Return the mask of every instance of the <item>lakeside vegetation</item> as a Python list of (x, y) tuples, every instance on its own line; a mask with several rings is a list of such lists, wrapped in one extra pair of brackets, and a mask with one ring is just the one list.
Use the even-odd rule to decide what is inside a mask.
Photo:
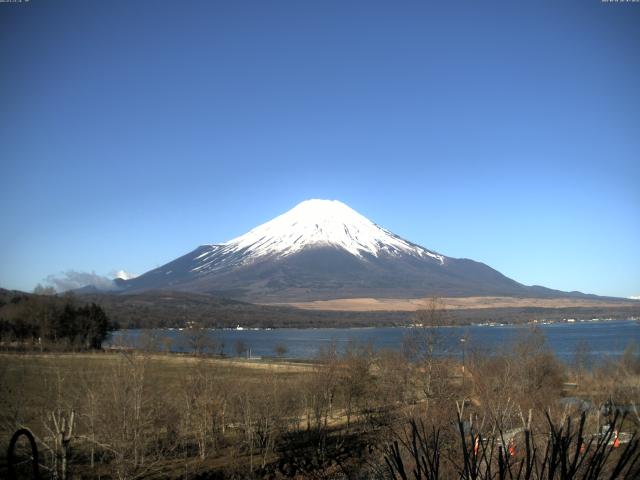
[(73, 295), (46, 295), (15, 294), (11, 295), (0, 295), (0, 344), (17, 348), (28, 348), (71, 350), (100, 349), (109, 333), (117, 328), (117, 324), (112, 323), (102, 308), (95, 303), (81, 303)]
[[(350, 344), (342, 355), (334, 348), (323, 349), (311, 363), (292, 363), (280, 360), (255, 361), (157, 353), (153, 341), (136, 351), (55, 353), (3, 353), (0, 360), (2, 451), (17, 428), (27, 427), (34, 433), (45, 478), (63, 478), (63, 465), (67, 478), (449, 478), (485, 478), (489, 468), (495, 473), (507, 464), (515, 470), (519, 462), (542, 463), (550, 437), (566, 445), (555, 460), (581, 458), (579, 473), (607, 453), (601, 472), (613, 470), (630, 444), (629, 458), (617, 478), (636, 478), (640, 464), (637, 438), (628, 436), (640, 426), (637, 405), (640, 395), (640, 354), (631, 346), (620, 360), (592, 366), (587, 349), (578, 350), (571, 366), (560, 363), (548, 349), (541, 334), (533, 330), (513, 344), (490, 354), (469, 344), (465, 364), (433, 355), (442, 336), (437, 328), (412, 329), (401, 351), (375, 351), (366, 345)], [(425, 458), (438, 459), (437, 474), (430, 466), (416, 477), (410, 472)], [(603, 438), (603, 425), (613, 423), (624, 441), (623, 448), (613, 449), (613, 428)], [(583, 425), (579, 440), (574, 427), (566, 438), (568, 418)], [(625, 419), (601, 408), (615, 404), (626, 411)], [(525, 456), (526, 441), (535, 445), (538, 460)], [(576, 478), (580, 475), (562, 476), (558, 476), (504, 477), (499, 478)], [(29, 460), (23, 443), (18, 448), (18, 459)], [(515, 454), (504, 456), (513, 443)], [(475, 468), (478, 476), (467, 473)], [(477, 448), (477, 456), (468, 455)]]

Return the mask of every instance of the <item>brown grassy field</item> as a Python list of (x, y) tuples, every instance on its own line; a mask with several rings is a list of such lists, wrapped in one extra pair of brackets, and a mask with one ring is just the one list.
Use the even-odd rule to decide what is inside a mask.
[[(431, 356), (428, 346), (439, 340), (433, 329), (412, 329), (404, 354), (354, 345), (343, 353), (327, 352), (310, 363), (201, 357), (143, 351), (55, 353), (0, 353), (0, 447), (5, 453), (11, 433), (24, 426), (35, 433), (43, 465), (54, 469), (61, 447), (55, 444), (55, 422), (75, 416), (75, 427), (66, 455), (73, 478), (370, 478), (385, 468), (385, 448), (403, 432), (408, 420), (417, 419), (443, 431), (443, 447), (457, 452), (454, 426), (456, 402), (462, 400), (479, 423), (510, 431), (521, 425), (521, 413), (532, 410), (538, 438), (547, 438), (546, 412), (561, 424), (568, 411), (559, 400), (564, 396), (577, 396), (597, 406), (611, 398), (622, 405), (639, 404), (640, 357), (632, 348), (621, 361), (586, 370), (586, 360), (570, 368), (559, 363), (544, 346), (544, 338), (534, 332), (494, 357), (469, 351), (464, 376), (457, 360)], [(591, 410), (587, 419), (588, 434), (601, 431), (602, 418), (598, 410)], [(633, 414), (623, 427), (629, 431), (636, 428), (640, 418)], [(449, 478), (456, 466), (449, 461), (441, 478)], [(0, 455), (0, 479), (6, 474), (6, 460)]]
[[(276, 397), (269, 391), (267, 396), (278, 401), (292, 389), (296, 388), (313, 369), (313, 365), (265, 360), (258, 361), (133, 352), (77, 352), (73, 353), (0, 353), (0, 447), (5, 453), (11, 434), (22, 426), (32, 430), (41, 448), (40, 454), (46, 464), (52, 464), (51, 454), (43, 445), (52, 445), (52, 415), (76, 413), (74, 440), (71, 445), (71, 463), (76, 473), (107, 478), (128, 477), (133, 470), (144, 472), (143, 478), (188, 477), (203, 471), (217, 471), (235, 466), (249, 471), (250, 458), (238, 451), (246, 446), (241, 421), (254, 407), (266, 388), (277, 389)], [(193, 440), (178, 442), (180, 447), (173, 446), (157, 453), (146, 452), (148, 462), (132, 467), (126, 452), (118, 468), (114, 467), (111, 450), (125, 451), (136, 448), (134, 438), (121, 436), (130, 425), (140, 424), (138, 434), (149, 438), (151, 430), (165, 436), (173, 428), (182, 439), (194, 438), (205, 406), (199, 403), (206, 397), (214, 411), (226, 408), (229, 419), (226, 439), (214, 441), (205, 461), (193, 454)], [(100, 433), (95, 469), (89, 467), (88, 455), (91, 433), (90, 422), (95, 422)], [(6, 473), (3, 455), (0, 459), (0, 478)], [(137, 418), (133, 407), (138, 404), (144, 417)], [(267, 460), (273, 456), (272, 450), (264, 450)], [(212, 439), (217, 436), (208, 430)], [(98, 410), (91, 416), (93, 407)]]
[[(631, 306), (636, 308), (640, 302), (630, 300), (626, 301), (599, 300), (570, 298), (547, 299), (539, 298), (486, 297), (443, 297), (438, 299), (444, 308), (452, 310), (536, 307), (543, 308), (559, 308), (594, 307), (599, 308)], [(341, 299), (280, 304), (309, 310), (348, 311), (360, 312), (373, 311), (404, 311), (408, 312), (420, 310), (426, 308), (431, 298), (404, 299), (392, 298), (351, 298), (349, 299)]]

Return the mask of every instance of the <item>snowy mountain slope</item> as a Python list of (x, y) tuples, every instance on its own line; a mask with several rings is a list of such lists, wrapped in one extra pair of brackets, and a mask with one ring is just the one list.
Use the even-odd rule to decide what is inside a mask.
[[(283, 257), (295, 254), (308, 247), (332, 246), (342, 249), (359, 258), (367, 254), (376, 257), (383, 254), (399, 256), (404, 254), (420, 258), (428, 256), (444, 264), (444, 257), (406, 241), (375, 224), (343, 203), (335, 200), (307, 200), (285, 213), (237, 238), (220, 245), (211, 245), (209, 250), (196, 257), (198, 264), (193, 271), (214, 271), (219, 269), (248, 264), (266, 256)], [(220, 262), (224, 257), (229, 260)]]
[(567, 296), (564, 292), (525, 286), (474, 260), (447, 257), (412, 243), (377, 225), (339, 201), (307, 200), (272, 220), (253, 229), (243, 235), (222, 244), (204, 245), (173, 261), (133, 279), (119, 282), (125, 292), (167, 289), (204, 293), (213, 293), (255, 302), (274, 301), (299, 301), (357, 297), (361, 296), (407, 298), (432, 295), (453, 296), (495, 295), (504, 296)]

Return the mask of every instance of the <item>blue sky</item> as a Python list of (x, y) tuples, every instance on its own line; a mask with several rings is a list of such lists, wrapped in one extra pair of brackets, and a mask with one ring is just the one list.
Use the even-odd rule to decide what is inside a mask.
[(0, 161), (1, 183), (0, 287), (30, 290), (47, 276), (71, 270), (104, 274), (121, 269), (141, 274), (202, 244), (228, 240), (309, 198), (337, 198), (381, 225), (410, 240), (450, 256), (480, 260), (523, 283), (616, 296), (640, 295), (640, 4), (602, 3), (598, 0), (506, 2), (239, 1), (219, 2), (79, 2), (33, 0), (21, 4), (0, 4)]

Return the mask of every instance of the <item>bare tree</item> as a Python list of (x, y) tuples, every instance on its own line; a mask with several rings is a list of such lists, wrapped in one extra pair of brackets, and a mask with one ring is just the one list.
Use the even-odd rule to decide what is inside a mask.
[(368, 399), (368, 393), (372, 390), (373, 380), (371, 373), (371, 367), (373, 359), (373, 350), (371, 345), (364, 346), (351, 342), (347, 346), (346, 350), (342, 358), (340, 369), (340, 385), (344, 400), (347, 424), (347, 428), (350, 428), (352, 416), (355, 412), (364, 410), (364, 404)]
[(46, 435), (42, 443), (51, 454), (52, 462), (51, 461), (53, 478), (58, 478), (66, 480), (68, 471), (68, 459), (70, 451), (70, 443), (74, 437), (75, 413), (73, 407), (69, 405), (68, 398), (70, 396), (68, 390), (68, 384), (65, 380), (60, 369), (56, 367), (54, 382), (50, 386), (49, 393), (53, 395), (50, 399), (52, 404), (47, 410), (44, 422), (44, 427)]
[(53, 439), (53, 450), (55, 454), (54, 473), (54, 477), (57, 478), (59, 473), (60, 480), (67, 480), (67, 470), (69, 449), (71, 440), (73, 437), (73, 433), (75, 412), (72, 409), (70, 413), (63, 412), (62, 410), (54, 410), (49, 416), (51, 423), (52, 429), (50, 429), (51, 435)]
[(147, 373), (149, 356), (137, 353), (123, 354), (99, 387), (101, 391), (97, 427), (98, 437), (97, 442), (102, 449), (108, 452), (111, 458), (110, 465), (114, 477), (124, 479), (152, 470), (158, 460), (162, 458), (163, 452), (151, 447), (158, 444), (152, 440), (157, 439), (154, 424), (161, 420), (166, 421), (165, 413), (170, 411), (164, 402), (160, 386), (148, 380)]
[(415, 399), (411, 388), (412, 380), (412, 372), (405, 356), (400, 352), (393, 350), (384, 350), (377, 353), (373, 360), (376, 374), (376, 378), (379, 389), (378, 393), (382, 404), (391, 406), (392, 405), (406, 404), (413, 403)]
[(283, 343), (279, 343), (275, 345), (274, 350), (274, 351), (278, 357), (282, 358), (288, 351), (288, 350), (287, 346)]
[(195, 323), (183, 331), (186, 338), (188, 346), (195, 355), (201, 355), (207, 352), (215, 352), (217, 347), (215, 339), (211, 334), (211, 332), (199, 324)]
[(592, 365), (592, 354), (590, 345), (585, 341), (579, 341), (576, 345), (573, 356), (573, 366), (576, 374), (579, 380), (583, 378), (586, 372), (591, 369)]
[(184, 436), (194, 435), (197, 444), (199, 456), (201, 460), (205, 459), (210, 449), (215, 448), (216, 426), (220, 418), (220, 412), (223, 406), (225, 389), (221, 385), (216, 370), (208, 362), (199, 361), (190, 371), (184, 382), (183, 390), (184, 394)]
[(318, 457), (320, 462), (324, 462), (329, 422), (333, 409), (339, 381), (339, 360), (335, 344), (333, 344), (327, 348), (321, 348), (318, 354), (316, 366), (308, 376), (305, 391), (305, 401), (307, 408), (307, 425), (309, 433), (313, 433), (315, 437)]
[(473, 394), (481, 404), (484, 414), (497, 426), (504, 429), (511, 428), (513, 423), (519, 421), (519, 411), (533, 409), (544, 410), (558, 399), (561, 393), (563, 379), (561, 366), (546, 345), (544, 337), (538, 329), (527, 330), (513, 345), (506, 346), (499, 352), (476, 351), (471, 353), (470, 369)]
[(415, 325), (403, 340), (403, 349), (406, 355), (422, 373), (422, 388), (428, 409), (430, 400), (434, 394), (434, 379), (444, 373), (438, 364), (438, 356), (444, 348), (444, 339), (440, 328), (444, 325), (447, 313), (444, 302), (439, 297), (432, 297), (425, 303), (425, 308), (417, 311), (414, 317)]
[(244, 356), (248, 353), (249, 348), (245, 342), (241, 340), (237, 340), (234, 345), (234, 349), (237, 355), (240, 356)]

